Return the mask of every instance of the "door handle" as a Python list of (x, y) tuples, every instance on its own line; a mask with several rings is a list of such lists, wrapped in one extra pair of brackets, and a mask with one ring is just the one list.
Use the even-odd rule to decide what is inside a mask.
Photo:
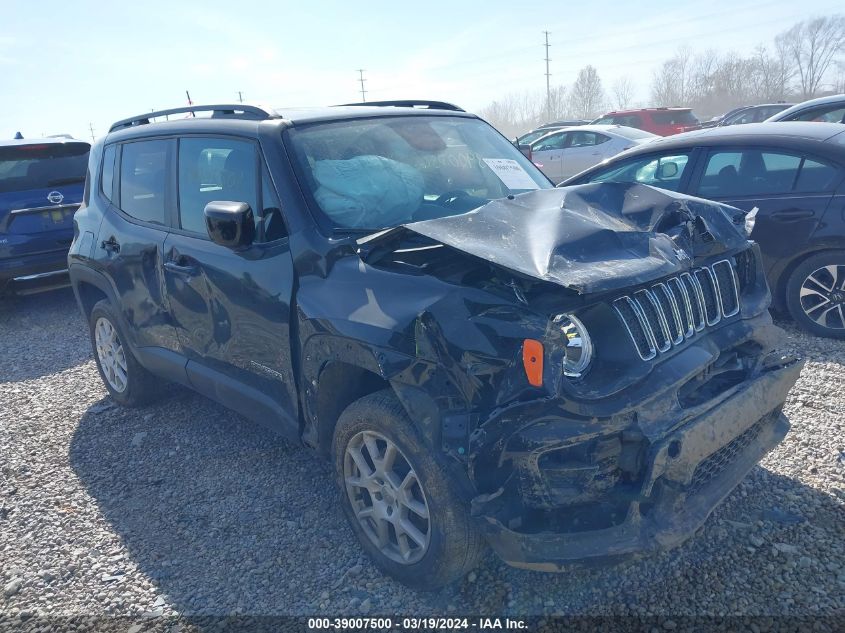
[(120, 251), (120, 245), (114, 236), (112, 236), (107, 240), (101, 241), (101, 247), (108, 253), (116, 253)]
[(792, 221), (810, 218), (815, 215), (813, 211), (808, 209), (789, 209), (785, 210), (777, 211), (771, 214), (772, 219), (786, 221)]
[(188, 276), (192, 276), (196, 274), (196, 267), (188, 265), (180, 265), (172, 261), (164, 262), (164, 268), (169, 271), (178, 274)]

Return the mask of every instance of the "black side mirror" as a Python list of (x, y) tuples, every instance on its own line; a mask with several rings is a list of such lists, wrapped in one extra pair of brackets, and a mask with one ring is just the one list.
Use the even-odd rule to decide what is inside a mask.
[(230, 201), (212, 201), (205, 206), (204, 212), (208, 234), (215, 243), (231, 249), (236, 249), (250, 245), (255, 237), (255, 224), (252, 210), (247, 203)]
[(524, 155), (530, 160), (532, 156), (532, 150), (531, 145), (527, 144), (518, 144), (518, 148), (523, 155)]

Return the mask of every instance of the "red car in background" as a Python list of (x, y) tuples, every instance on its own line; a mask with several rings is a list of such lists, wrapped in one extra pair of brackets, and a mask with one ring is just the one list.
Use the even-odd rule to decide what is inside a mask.
[(610, 112), (593, 121), (592, 124), (613, 125), (619, 125), (637, 128), (646, 131), (662, 136), (667, 136), (701, 128), (701, 123), (692, 112), (692, 108), (668, 107), (648, 108)]

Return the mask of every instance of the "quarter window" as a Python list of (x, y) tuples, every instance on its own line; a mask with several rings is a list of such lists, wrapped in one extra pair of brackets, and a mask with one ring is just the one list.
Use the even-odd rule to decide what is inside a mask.
[(167, 176), (168, 140), (152, 140), (127, 143), (123, 145), (120, 172), (120, 208), (127, 214), (139, 220), (165, 225), (165, 196)]
[(212, 201), (225, 201), (244, 202), (249, 204), (258, 222), (259, 211), (257, 203), (257, 157), (254, 145), (246, 141), (217, 138), (185, 138), (180, 140), (179, 149), (179, 216), (181, 228), (203, 235), (207, 234), (204, 213), (205, 206)]
[(101, 182), (101, 186), (103, 194), (110, 202), (113, 198), (114, 186), (114, 171), (116, 152), (116, 145), (110, 145), (105, 148), (103, 156), (103, 162)]
[(800, 171), (794, 190), (802, 193), (825, 192), (832, 191), (843, 175), (841, 169), (828, 164), (809, 159), (805, 159)]

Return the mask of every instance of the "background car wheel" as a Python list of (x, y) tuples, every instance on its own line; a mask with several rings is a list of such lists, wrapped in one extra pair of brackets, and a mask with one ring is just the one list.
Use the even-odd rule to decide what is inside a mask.
[(827, 251), (810, 257), (797, 266), (790, 276), (786, 288), (786, 304), (791, 315), (798, 325), (809, 332), (821, 336), (836, 338), (845, 338), (845, 251)]
[(114, 309), (107, 300), (100, 300), (93, 308), (90, 314), (89, 325), (94, 356), (99, 372), (111, 398), (123, 406), (140, 406), (153, 400), (160, 385), (160, 381), (139, 364), (123, 341), (125, 340), (120, 330)]
[(333, 452), (342, 506), (359, 541), (378, 567), (401, 582), (417, 588), (436, 589), (460, 578), (477, 565), (485, 550), (485, 542), (470, 518), (468, 505), (455, 494), (452, 484), (417, 433), (392, 391), (386, 390), (366, 396), (351, 404), (341, 415), (334, 433)]

